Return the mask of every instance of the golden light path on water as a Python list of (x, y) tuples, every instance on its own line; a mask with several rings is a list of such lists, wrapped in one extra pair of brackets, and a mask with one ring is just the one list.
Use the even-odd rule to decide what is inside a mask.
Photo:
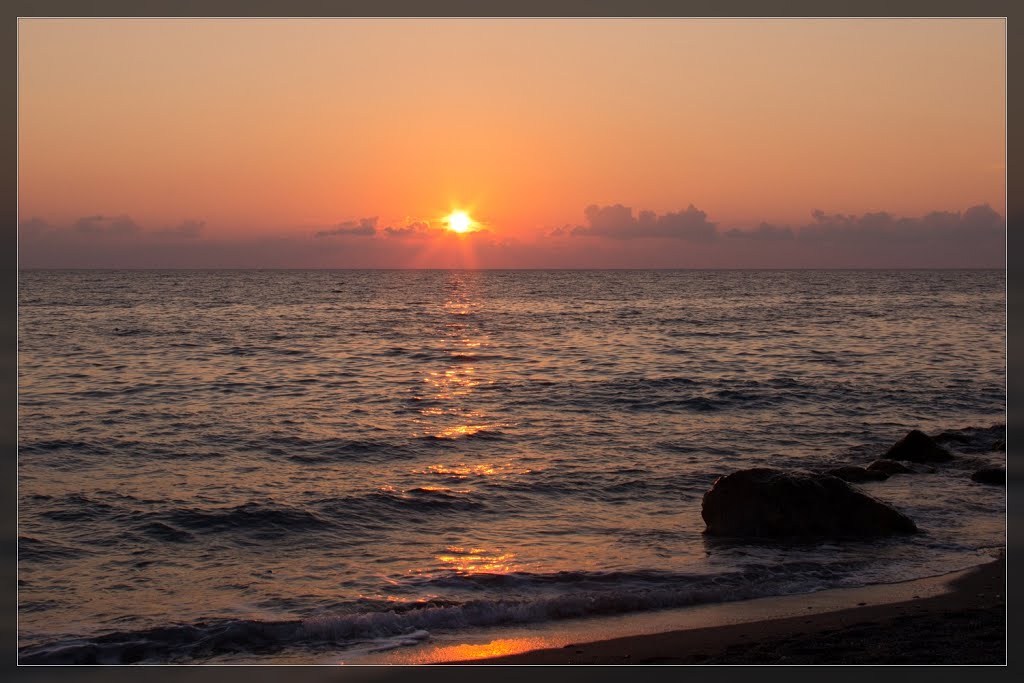
[(474, 323), (474, 318), (482, 307), (481, 299), (472, 289), (471, 276), (456, 272), (447, 283), (451, 291), (444, 304), (445, 313), (451, 318), (445, 323), (441, 342), (449, 359), (445, 367), (428, 370), (424, 379), (425, 395), (416, 396), (418, 400), (428, 399), (444, 405), (429, 405), (420, 409), (420, 415), (425, 418), (443, 418), (420, 421), (423, 426), (423, 435), (443, 439), (452, 439), (475, 434), (483, 430), (507, 427), (505, 423), (489, 422), (486, 415), (473, 405), (472, 397), (477, 388), (483, 384), (493, 384), (494, 380), (481, 372), (478, 362), (481, 354), (491, 345), (491, 338)]
[[(443, 367), (427, 370), (423, 379), (423, 392), (415, 396), (418, 401), (428, 400), (434, 405), (426, 405), (419, 409), (420, 435), (433, 439), (456, 440), (472, 436), (485, 431), (511, 427), (510, 423), (494, 419), (475, 405), (474, 396), (479, 387), (495, 383), (495, 378), (488, 373), (485, 355), (492, 347), (491, 335), (480, 328), (477, 316), (485, 306), (477, 288), (477, 277), (470, 273), (452, 273), (446, 284), (449, 290), (444, 305), (446, 320), (438, 338), (449, 360)], [(507, 573), (518, 570), (513, 560), (517, 554), (496, 548), (450, 546), (434, 557), (441, 569), (464, 574), (491, 573)], [(417, 472), (465, 480), (468, 476), (489, 477), (513, 471), (511, 464), (480, 463), (451, 465), (437, 463)], [(426, 486), (420, 490), (446, 495), (471, 494), (473, 489)]]
[(514, 571), (517, 567), (512, 561), (517, 555), (510, 552), (502, 553), (484, 548), (465, 548), (457, 546), (447, 546), (447, 553), (438, 555), (437, 560), (460, 573), (493, 573), (502, 574)]
[(425, 661), (416, 663), (435, 663), (458, 662), (504, 656), (553, 647), (553, 643), (548, 639), (539, 637), (535, 638), (525, 638), (498, 639), (482, 644), (465, 643), (456, 645), (439, 647), (430, 652)]

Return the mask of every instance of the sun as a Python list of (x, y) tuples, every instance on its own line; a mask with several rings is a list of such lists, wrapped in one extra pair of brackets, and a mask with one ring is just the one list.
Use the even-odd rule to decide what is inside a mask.
[(461, 234), (470, 232), (475, 225), (475, 221), (464, 211), (458, 210), (454, 210), (445, 218), (449, 230)]

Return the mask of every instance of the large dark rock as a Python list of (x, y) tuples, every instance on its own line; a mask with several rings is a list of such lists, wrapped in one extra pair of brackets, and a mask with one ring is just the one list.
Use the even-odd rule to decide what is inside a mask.
[(979, 483), (1005, 486), (1006, 478), (1005, 469), (1002, 467), (987, 467), (978, 470), (973, 473), (971, 477), (972, 480)]
[(875, 461), (868, 465), (866, 469), (870, 471), (876, 471), (883, 472), (889, 475), (900, 474), (906, 474), (915, 473), (915, 471), (896, 461), (881, 459)]
[(907, 461), (919, 463), (944, 462), (952, 460), (954, 456), (930, 437), (916, 429), (910, 432), (887, 451), (884, 457), (885, 459)]
[(854, 483), (861, 483), (871, 481), (882, 481), (889, 477), (888, 473), (877, 469), (873, 470), (855, 466), (844, 466), (827, 471), (827, 474), (837, 477), (847, 482)]
[(807, 537), (869, 536), (916, 532), (917, 528), (913, 521), (892, 507), (857, 490), (839, 478), (824, 474), (789, 472), (768, 468), (757, 468), (739, 471), (719, 478), (703, 497), (702, 516), (707, 525), (706, 534), (723, 536), (768, 537), (792, 536)]

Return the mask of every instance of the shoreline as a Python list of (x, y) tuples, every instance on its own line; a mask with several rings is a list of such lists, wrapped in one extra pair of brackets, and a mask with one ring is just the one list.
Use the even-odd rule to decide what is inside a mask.
[[(733, 664), (982, 664), (1003, 665), (1006, 661), (1005, 552), (997, 559), (948, 576), (886, 585), (899, 586), (911, 592), (939, 578), (944, 589), (936, 594), (871, 604), (866, 600), (854, 606), (779, 618), (768, 618), (701, 627), (669, 630), (657, 633), (625, 636), (530, 650), (499, 656), (434, 660), (438, 665), (488, 665)], [(787, 597), (813, 602), (815, 594)], [(853, 595), (858, 589), (841, 589)]]

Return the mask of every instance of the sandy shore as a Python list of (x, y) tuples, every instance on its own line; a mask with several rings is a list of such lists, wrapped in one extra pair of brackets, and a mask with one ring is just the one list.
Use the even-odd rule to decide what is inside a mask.
[(880, 664), (1005, 664), (1006, 653), (1005, 604), (1005, 560), (1001, 558), (972, 570), (951, 581), (948, 592), (931, 597), (808, 615), (613, 639), (531, 651), (507, 656), (453, 663), (476, 664)]

